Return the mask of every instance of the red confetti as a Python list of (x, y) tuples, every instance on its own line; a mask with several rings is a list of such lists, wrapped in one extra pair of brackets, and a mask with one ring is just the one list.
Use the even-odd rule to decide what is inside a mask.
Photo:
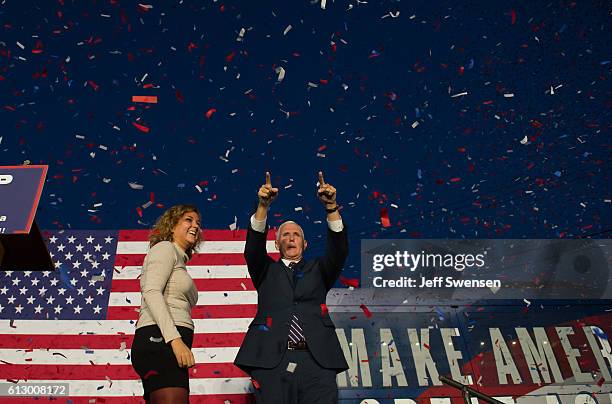
[(605, 381), (606, 380), (602, 377), (598, 380), (597, 384), (600, 388), (602, 386)]
[(515, 25), (517, 17), (516, 12), (516, 11), (512, 9), (510, 10), (511, 20), (511, 24), (514, 25)]
[(322, 304), (320, 305), (321, 309), (321, 315), (324, 316), (329, 312), (328, 308), (326, 304)]
[(371, 318), (372, 316), (372, 314), (365, 304), (361, 304), (360, 307), (361, 309), (364, 313), (367, 318)]
[(184, 101), (184, 97), (182, 93), (178, 90), (176, 90), (176, 93), (175, 93), (177, 101), (181, 102), (182, 104)]
[(141, 217), (142, 219), (143, 212), (142, 214), (142, 209), (139, 207), (137, 207), (136, 210), (140, 218)]
[(423, 345), (426, 349), (430, 350), (430, 346), (426, 343), (423, 344)]
[(158, 96), (132, 96), (132, 102), (152, 103), (156, 103), (158, 102), (157, 97)]
[(271, 328), (272, 326), (272, 317), (268, 316), (266, 318), (266, 324), (268, 328)]
[(206, 115), (205, 113), (207, 119), (211, 119), (212, 115), (218, 110), (216, 108), (213, 108), (209, 109), (206, 113)]
[(359, 279), (353, 279), (347, 278), (341, 275), (340, 274), (339, 279), (340, 281), (343, 285), (351, 287), (358, 288), (359, 286)]
[(138, 9), (142, 12), (149, 12), (152, 8), (152, 6), (150, 5), (143, 4), (139, 3), (138, 5)]
[(95, 90), (93, 91), (98, 91), (99, 87), (99, 85), (93, 81), (92, 80), (88, 80), (87, 83), (90, 86)]
[(252, 385), (253, 385), (255, 389), (260, 389), (260, 385), (257, 380), (253, 379), (250, 381), (252, 381)]
[(387, 208), (383, 208), (380, 210), (380, 214), (381, 222), (383, 227), (390, 227), (391, 225), (389, 217)]
[(228, 55), (227, 55), (225, 59), (226, 59), (226, 62), (231, 63), (234, 58), (236, 54), (236, 52), (234, 51), (232, 52)]
[(154, 370), (149, 370), (144, 376), (144, 378), (145, 380), (152, 376), (159, 375), (159, 373), (158, 372)]
[(39, 54), (43, 52), (43, 45), (42, 41), (38, 40), (35, 46), (31, 51), (34, 54)]
[(142, 132), (147, 133), (150, 131), (150, 128), (147, 127), (143, 125), (139, 124), (135, 122), (132, 122), (133, 126), (135, 127)]

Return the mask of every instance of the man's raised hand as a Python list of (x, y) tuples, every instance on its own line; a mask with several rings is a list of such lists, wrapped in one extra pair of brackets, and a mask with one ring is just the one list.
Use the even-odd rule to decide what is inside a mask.
[(336, 206), (336, 189), (330, 184), (324, 182), (323, 174), (320, 170), (318, 174), (319, 176), (319, 187), (317, 193), (320, 200), (327, 208)]
[(266, 182), (260, 188), (258, 192), (259, 204), (268, 207), (273, 200), (277, 197), (278, 193), (278, 188), (272, 187), (270, 173), (266, 171)]

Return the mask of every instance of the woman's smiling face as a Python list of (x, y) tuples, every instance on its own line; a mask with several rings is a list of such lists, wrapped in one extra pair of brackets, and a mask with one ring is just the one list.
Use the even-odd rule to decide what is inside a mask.
[(179, 245), (184, 251), (186, 251), (195, 244), (199, 238), (199, 234), (201, 231), (201, 224), (199, 215), (194, 212), (186, 212), (179, 220), (173, 229), (173, 241)]

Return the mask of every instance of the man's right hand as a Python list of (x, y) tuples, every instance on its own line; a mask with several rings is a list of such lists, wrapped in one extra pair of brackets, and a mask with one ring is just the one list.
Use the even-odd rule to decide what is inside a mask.
[(173, 352), (177, 360), (179, 367), (183, 368), (187, 368), (191, 367), (195, 365), (195, 360), (192, 352), (187, 345), (183, 341), (181, 337), (175, 339), (170, 342)]
[(277, 197), (278, 193), (278, 188), (272, 187), (271, 182), (270, 173), (266, 171), (266, 182), (260, 188), (258, 192), (259, 204), (261, 206), (268, 208), (272, 201)]

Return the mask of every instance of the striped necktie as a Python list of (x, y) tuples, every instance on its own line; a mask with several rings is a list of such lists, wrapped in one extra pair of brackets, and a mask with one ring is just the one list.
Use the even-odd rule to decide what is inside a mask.
[[(304, 337), (302, 329), (299, 323), (298, 317), (294, 314), (292, 314), (291, 322), (290, 324), (289, 337), (288, 335), (290, 341), (297, 344), (301, 341), (305, 341), (305, 337)], [(290, 262), (288, 266), (291, 270), (298, 262)], [(294, 279), (296, 279), (295, 277), (294, 275)]]

